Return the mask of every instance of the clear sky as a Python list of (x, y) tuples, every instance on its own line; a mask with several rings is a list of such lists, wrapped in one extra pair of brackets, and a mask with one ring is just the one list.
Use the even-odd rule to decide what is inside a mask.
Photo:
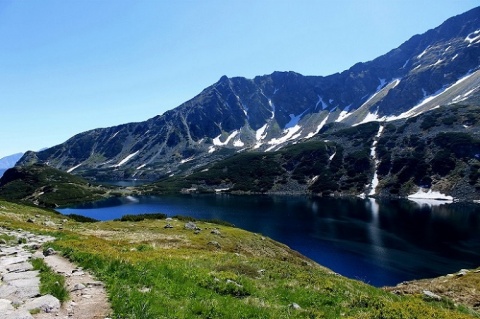
[(171, 0), (0, 0), (0, 158), (14, 153), (54, 146), (81, 132), (91, 129), (145, 120), (173, 108), (190, 99), (224, 75), (250, 78), (278, 71), (293, 71), (306, 75), (327, 75), (345, 70), (357, 62), (369, 61), (395, 48), (410, 38), (437, 26), (450, 17), (462, 13), (479, 5), (478, 0)]

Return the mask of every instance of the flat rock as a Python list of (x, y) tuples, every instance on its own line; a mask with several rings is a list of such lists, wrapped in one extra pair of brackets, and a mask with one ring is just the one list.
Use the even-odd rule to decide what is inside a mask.
[(8, 299), (14, 302), (22, 302), (27, 299), (36, 297), (40, 295), (39, 286), (29, 286), (17, 287), (10, 284), (5, 284), (0, 286), (0, 299)]
[(13, 264), (6, 267), (6, 269), (10, 272), (23, 272), (33, 270), (33, 267), (31, 263), (27, 262), (23, 262), (21, 263)]
[(39, 275), (39, 271), (25, 271), (27, 272), (9, 273), (5, 274), (2, 279), (5, 282), (9, 282), (13, 280), (24, 279), (28, 279), (37, 277)]
[(36, 298), (31, 301), (27, 302), (22, 308), (28, 311), (36, 310), (37, 309), (43, 312), (48, 313), (55, 313), (59, 311), (60, 307), (60, 302), (58, 299), (51, 295), (46, 295)]
[(1, 259), (0, 260), (0, 266), (7, 266), (24, 262), (28, 260), (28, 257), (26, 256), (22, 256), (18, 257), (4, 257)]
[(1, 318), (10, 319), (33, 319), (34, 317), (28, 311), (20, 309), (19, 309), (12, 311), (8, 311), (5, 313), (5, 317), (2, 316)]
[(425, 297), (439, 301), (442, 299), (441, 296), (438, 295), (428, 290), (424, 290), (423, 293), (423, 294)]
[(18, 288), (31, 287), (39, 286), (40, 284), (40, 278), (38, 277), (31, 277), (33, 278), (28, 278), (12, 280), (8, 282), (8, 284)]
[(0, 299), (0, 314), (5, 313), (8, 311), (13, 311), (14, 309), (14, 308), (11, 301), (6, 299)]

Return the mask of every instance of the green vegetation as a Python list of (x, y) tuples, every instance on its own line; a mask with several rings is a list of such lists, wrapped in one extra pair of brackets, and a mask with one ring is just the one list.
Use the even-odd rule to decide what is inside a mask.
[[(474, 312), (465, 306), (457, 307), (451, 302), (426, 301), (420, 296), (400, 296), (338, 275), (291, 250), (278, 242), (236, 228), (196, 221), (202, 231), (196, 233), (183, 227), (185, 222), (178, 219), (168, 220), (173, 227), (165, 230), (166, 220), (145, 220), (134, 223), (116, 222), (80, 223), (69, 221), (62, 230), (52, 229), (37, 223), (27, 223), (25, 219), (38, 215), (58, 222), (62, 217), (37, 208), (0, 201), (0, 226), (14, 228), (23, 228), (36, 232), (48, 233), (57, 237), (52, 247), (83, 267), (90, 270), (105, 283), (113, 310), (112, 318), (341, 318), (475, 318)], [(215, 227), (220, 234), (210, 232)], [(300, 309), (295, 309), (294, 304), (300, 305)]]
[(67, 289), (65, 285), (65, 277), (62, 275), (55, 272), (49, 267), (45, 263), (42, 259), (32, 259), (32, 264), (35, 270), (39, 270), (40, 274), (40, 293), (43, 295), (48, 294), (52, 295), (58, 299), (62, 303), (69, 299), (69, 294)]
[(80, 215), (74, 214), (69, 214), (68, 217), (78, 222), (88, 222), (92, 223), (94, 222), (98, 222), (99, 220), (92, 218)]
[(79, 177), (53, 168), (45, 165), (36, 164), (26, 167), (17, 167), (7, 170), (0, 181), (0, 196), (5, 199), (35, 203), (42, 206), (49, 207), (56, 207), (64, 205), (97, 200), (107, 195), (113, 188), (107, 188), (103, 186), (96, 186)]
[(159, 220), (164, 219), (168, 216), (167, 215), (162, 213), (151, 213), (147, 214), (129, 215), (124, 215), (119, 219), (115, 219), (115, 221), (120, 221), (125, 222), (127, 221), (132, 222), (136, 222), (146, 220)]

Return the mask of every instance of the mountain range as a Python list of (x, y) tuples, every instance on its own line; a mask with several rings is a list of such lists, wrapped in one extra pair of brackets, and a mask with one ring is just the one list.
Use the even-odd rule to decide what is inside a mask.
[[(352, 169), (361, 170), (366, 177), (356, 182), (354, 193), (371, 193), (372, 182), (387, 184), (386, 175), (390, 176), (397, 190), (389, 193), (403, 194), (402, 189), (410, 191), (414, 188), (401, 186), (410, 182), (418, 186), (432, 187), (449, 174), (444, 174), (437, 178), (427, 175), (439, 173), (432, 170), (432, 159), (442, 156), (455, 169), (460, 157), (465, 162), (467, 175), (476, 173), (478, 131), (476, 110), (480, 88), (480, 7), (449, 19), (439, 26), (421, 35), (415, 35), (397, 48), (369, 62), (355, 64), (348, 70), (327, 76), (306, 76), (293, 72), (276, 72), (251, 79), (224, 76), (196, 96), (170, 111), (142, 122), (92, 130), (78, 134), (61, 144), (39, 152), (28, 152), (19, 160), (18, 165), (42, 163), (67, 172), (98, 180), (135, 178), (155, 180), (175, 176), (187, 176), (212, 164), (240, 153), (261, 153), (269, 155), (290, 150), (287, 145), (318, 142), (317, 147), (328, 148), (327, 141), (342, 145), (347, 158), (354, 148), (345, 145), (360, 143), (370, 150), (361, 156), (362, 161), (353, 164)], [(397, 175), (389, 175), (392, 168), (386, 164), (388, 155), (390, 165), (410, 165), (408, 161), (402, 162), (392, 152), (403, 153), (406, 147), (416, 148), (415, 141), (421, 141), (429, 152), (417, 153), (428, 166), (420, 178), (398, 179)], [(473, 146), (459, 156), (455, 152), (446, 154), (436, 128), (467, 135)], [(456, 111), (445, 120), (443, 113), (449, 113), (449, 104)], [(324, 155), (330, 158), (338, 148), (332, 147)], [(376, 168), (387, 170), (379, 181)], [(410, 138), (414, 135), (418, 137), (408, 143), (398, 138)], [(441, 106), (447, 106), (442, 113), (432, 113)], [(367, 132), (368, 136), (358, 137), (359, 132)], [(452, 186), (442, 189), (451, 194)], [(436, 114), (434, 119), (429, 119), (428, 114)], [(341, 180), (346, 176), (333, 174)], [(475, 190), (476, 178), (471, 187)], [(380, 154), (374, 153), (375, 145)], [(420, 115), (423, 120), (416, 122)]]

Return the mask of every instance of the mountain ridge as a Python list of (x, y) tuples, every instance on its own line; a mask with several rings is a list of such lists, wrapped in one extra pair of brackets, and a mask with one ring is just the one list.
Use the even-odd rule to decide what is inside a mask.
[(46, 163), (56, 168), (91, 178), (106, 179), (123, 179), (127, 178), (154, 179), (184, 172), (182, 166), (198, 167), (225, 158), (238, 152), (254, 150), (265, 151), (275, 151), (289, 144), (296, 143), (316, 136), (326, 124), (333, 124), (348, 127), (371, 121), (387, 121), (412, 117), (442, 105), (465, 100), (480, 89), (480, 7), (446, 20), (442, 25), (421, 35), (415, 35), (397, 48), (371, 61), (358, 63), (347, 70), (327, 76), (306, 76), (293, 72), (278, 72), (250, 79), (222, 76), (218, 82), (204, 89), (201, 93), (177, 107), (143, 122), (131, 123), (80, 133), (64, 143), (41, 152), (28, 152), (19, 162), (20, 166), (37, 162)]

